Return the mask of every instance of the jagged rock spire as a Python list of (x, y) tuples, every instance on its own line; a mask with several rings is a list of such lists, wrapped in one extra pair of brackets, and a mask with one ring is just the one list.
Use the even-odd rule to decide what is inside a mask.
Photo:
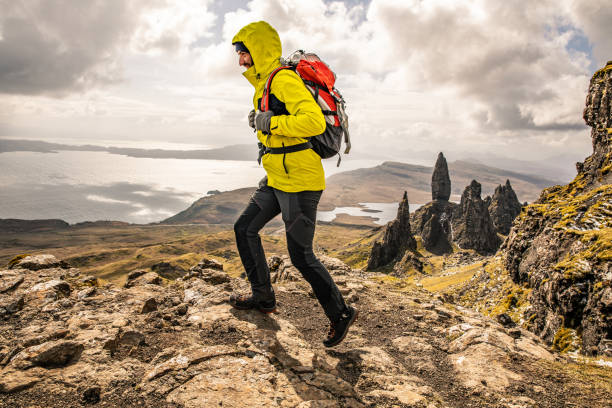
[(492, 253), (496, 251), (500, 244), (500, 240), (495, 231), (486, 204), (481, 198), (481, 185), (476, 180), (472, 180), (469, 186), (466, 187), (462, 195), (460, 205), (452, 221), (455, 242), (463, 249), (473, 249), (481, 253)]
[(506, 235), (509, 233), (512, 223), (521, 210), (522, 206), (513, 190), (509, 180), (506, 180), (506, 184), (497, 186), (488, 206), (489, 213), (491, 217), (495, 231), (502, 234)]
[(448, 169), (447, 162), (442, 152), (440, 152), (434, 167), (431, 184), (432, 190), (432, 200), (441, 200), (448, 201), (451, 193), (451, 182)]
[(406, 190), (399, 206), (396, 219), (387, 224), (384, 231), (382, 242), (376, 241), (373, 246), (368, 263), (367, 269), (373, 269), (385, 265), (402, 256), (406, 249), (416, 249), (416, 241), (413, 236), (411, 231), (410, 222), (409, 205)]

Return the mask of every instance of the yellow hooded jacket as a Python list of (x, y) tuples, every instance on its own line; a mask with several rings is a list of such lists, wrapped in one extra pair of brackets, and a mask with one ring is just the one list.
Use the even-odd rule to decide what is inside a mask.
[[(271, 135), (265, 135), (260, 131), (256, 132), (259, 141), (268, 147), (290, 146), (307, 142), (307, 137), (315, 136), (324, 132), (326, 125), (325, 119), (319, 106), (298, 75), (291, 70), (281, 70), (276, 75), (271, 85), (270, 105), (275, 114), (271, 119)], [(285, 160), (286, 172), (283, 163), (283, 154), (265, 154), (261, 160), (268, 176), (268, 185), (284, 192), (316, 191), (325, 189), (325, 178), (320, 156), (311, 149), (286, 154)], [(259, 109), (259, 101), (262, 96), (269, 74), (280, 65), (282, 50), (280, 39), (276, 30), (263, 20), (249, 24), (241, 29), (232, 39), (232, 43), (241, 42), (248, 48), (254, 64), (242, 74), (255, 88), (253, 102), (255, 109)]]

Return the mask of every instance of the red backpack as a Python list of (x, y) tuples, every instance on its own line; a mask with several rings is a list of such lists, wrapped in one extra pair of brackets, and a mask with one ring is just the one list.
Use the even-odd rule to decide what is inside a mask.
[(340, 153), (343, 133), (346, 147), (344, 153), (348, 154), (351, 147), (350, 138), (348, 130), (348, 118), (345, 111), (345, 102), (339, 91), (334, 86), (337, 75), (315, 54), (297, 50), (286, 59), (281, 59), (282, 66), (273, 71), (270, 75), (266, 83), (261, 101), (260, 108), (261, 112), (269, 110), (269, 99), (271, 84), (274, 77), (280, 70), (291, 69), (299, 75), (321, 109), (326, 121), (326, 129), (322, 134), (309, 138), (313, 150), (322, 158), (329, 158), (335, 155), (339, 156), (337, 165), (339, 166), (341, 158)]

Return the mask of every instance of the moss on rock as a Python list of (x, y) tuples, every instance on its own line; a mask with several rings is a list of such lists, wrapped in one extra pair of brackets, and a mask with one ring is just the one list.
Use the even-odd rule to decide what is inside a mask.
[(7, 263), (7, 267), (10, 268), (14, 267), (19, 262), (26, 257), (32, 255), (30, 254), (21, 254), (14, 257)]
[(552, 346), (554, 350), (564, 353), (575, 351), (579, 348), (578, 341), (578, 336), (576, 336), (576, 331), (568, 328), (562, 327), (556, 333), (554, 337)]

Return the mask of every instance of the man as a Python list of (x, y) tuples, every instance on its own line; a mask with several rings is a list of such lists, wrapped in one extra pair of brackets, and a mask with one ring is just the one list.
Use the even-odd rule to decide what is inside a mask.
[(325, 177), (320, 157), (312, 150), (308, 138), (323, 133), (326, 123), (321, 110), (299, 76), (291, 70), (285, 69), (277, 73), (271, 85), (269, 100), (270, 111), (259, 112), (260, 103), (269, 74), (280, 66), (282, 51), (280, 39), (274, 28), (263, 20), (246, 25), (234, 37), (232, 42), (238, 54), (239, 64), (247, 69), (242, 75), (255, 87), (253, 102), (255, 109), (249, 115), (249, 124), (256, 130), (261, 150), (261, 160), (267, 175), (262, 181), (234, 226), (237, 245), (252, 291), (250, 295), (231, 295), (229, 304), (238, 309), (256, 309), (265, 313), (276, 312), (275, 294), (270, 282), (270, 273), (259, 235), (260, 228), (281, 212), (285, 227), (288, 251), (293, 264), (313, 288), (314, 293), (330, 321), (330, 329), (324, 345), (331, 348), (343, 340), (358, 311), (347, 305), (327, 270), (314, 255), (312, 245), (315, 229), (317, 206), (325, 185)]

